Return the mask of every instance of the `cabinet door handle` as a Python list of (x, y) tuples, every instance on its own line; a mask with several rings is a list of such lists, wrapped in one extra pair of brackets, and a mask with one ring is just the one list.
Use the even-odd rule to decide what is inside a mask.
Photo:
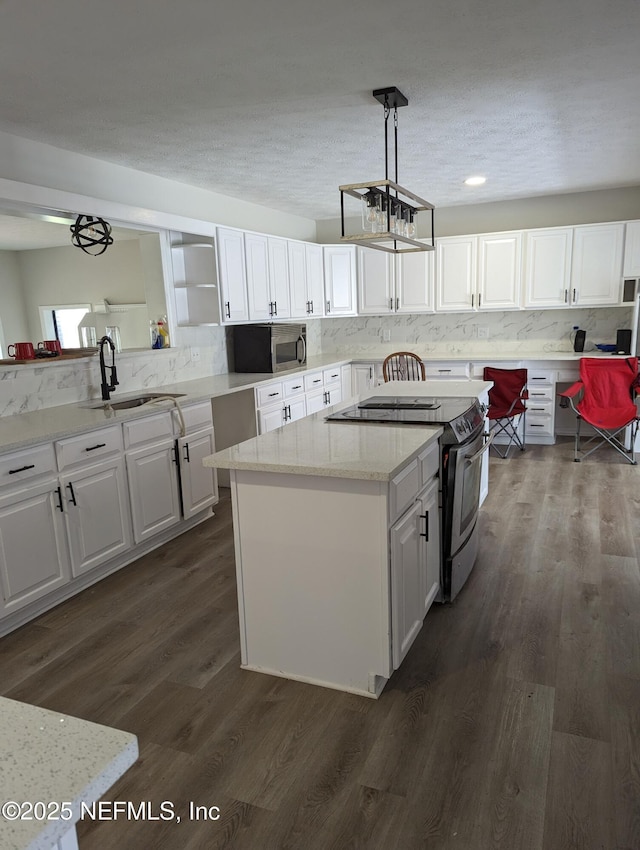
[(190, 463), (190, 459), (189, 444), (185, 443), (183, 447), (183, 455), (186, 462)]
[(326, 312), (329, 313), (330, 313), (330, 301), (327, 301), (326, 304)]
[(478, 308), (482, 307), (481, 306), (481, 293), (478, 293)]
[(429, 512), (427, 511), (424, 515), (420, 515), (420, 519), (421, 518), (425, 520), (425, 532), (420, 534), (421, 537), (424, 537), (427, 542), (429, 541)]
[(307, 301), (306, 304), (306, 313), (309, 314), (310, 312), (310, 301)]
[(178, 459), (177, 446), (178, 445), (174, 444), (171, 449), (173, 462), (177, 465), (178, 463)]
[(566, 288), (564, 291), (564, 302), (567, 303), (568, 303), (568, 291)]
[(273, 304), (273, 314), (271, 315), (277, 316), (277, 301), (274, 301)]
[(74, 491), (73, 486), (71, 482), (70, 482), (66, 485), (70, 492), (71, 500), (71, 501), (74, 506), (77, 506), (77, 502), (76, 500)]
[(472, 309), (474, 306), (474, 302), (475, 296), (473, 293), (471, 296), (471, 303)]
[(576, 304), (578, 300), (576, 297), (576, 291), (574, 288), (573, 293), (573, 303)]
[(297, 390), (302, 388), (302, 385), (296, 385), (292, 387), (292, 389)]
[(393, 298), (390, 298), (390, 310), (393, 311)]
[(276, 397), (280, 395), (280, 393), (278, 392), (268, 393), (268, 397)]
[(224, 305), (225, 316), (229, 319), (231, 318), (231, 303), (230, 301), (226, 301), (225, 300)]
[(287, 413), (287, 417), (289, 421), (290, 420), (292, 419), (291, 408), (290, 410), (290, 405), (287, 405), (286, 409)]
[(397, 312), (399, 309), (399, 299), (397, 296), (396, 301), (396, 306), (395, 308)]
[(35, 464), (28, 464), (30, 465), (26, 465), (19, 468), (9, 470), (8, 473), (9, 475), (15, 474), (31, 469), (35, 468)]
[(322, 381), (322, 379), (318, 378), (319, 379), (315, 379), (314, 378), (313, 383), (318, 383)]
[(107, 445), (104, 443), (100, 443), (93, 446), (87, 447), (85, 449), (86, 452), (90, 452), (104, 447)]
[(310, 308), (310, 313), (312, 314), (314, 313), (313, 300), (311, 300), (310, 303), (311, 307)]
[(57, 508), (61, 511), (59, 512), (64, 512), (61, 486), (57, 486), (55, 493), (56, 492), (58, 496), (58, 503)]

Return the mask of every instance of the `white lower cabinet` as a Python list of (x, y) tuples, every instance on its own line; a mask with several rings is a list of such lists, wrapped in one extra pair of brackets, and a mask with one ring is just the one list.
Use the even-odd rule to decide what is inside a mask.
[(180, 519), (180, 502), (175, 441), (171, 439), (128, 452), (126, 456), (127, 472), (131, 497), (131, 509), (134, 540), (139, 543), (178, 523)]
[(136, 558), (136, 546), (166, 531), (165, 540), (179, 532), (182, 519), (196, 521), (218, 498), (216, 472), (203, 466), (202, 459), (215, 451), (211, 406), (209, 402), (186, 406), (175, 422), (184, 422), (184, 435), (177, 438), (173, 412), (161, 412), (42, 445), (0, 455), (0, 621), (2, 635), (103, 576)]
[[(422, 627), (423, 621), (440, 588), (440, 533), (438, 503), (438, 480), (432, 477), (428, 484), (415, 498), (408, 510), (390, 528), (391, 621), (392, 627), (392, 656), (394, 669), (398, 668)], [(419, 475), (419, 460), (415, 460), (397, 475), (391, 486), (391, 504), (394, 505), (394, 487), (412, 488)], [(437, 451), (431, 459), (432, 464), (429, 470), (432, 476), (437, 469)]]
[(180, 480), (182, 500), (182, 512), (185, 519), (195, 515), (218, 501), (217, 481), (215, 471), (203, 466), (203, 458), (215, 452), (213, 428), (178, 438), (178, 449), (180, 469)]
[(351, 368), (352, 382), (352, 395), (359, 395), (372, 389), (383, 382), (381, 363), (354, 363)]
[(45, 596), (68, 582), (70, 578), (69, 558), (62, 509), (62, 496), (56, 479), (48, 478), (40, 482), (9, 489), (0, 496), (0, 616), (5, 616)]
[(128, 498), (123, 458), (119, 456), (99, 464), (81, 468), (59, 479), (64, 499), (64, 512), (69, 541), (72, 572), (77, 577), (128, 550), (131, 545)]

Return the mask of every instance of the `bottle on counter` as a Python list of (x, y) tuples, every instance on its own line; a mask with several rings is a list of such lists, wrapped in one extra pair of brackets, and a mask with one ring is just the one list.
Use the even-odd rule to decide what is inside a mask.
[(157, 349), (161, 346), (161, 342), (158, 331), (158, 326), (155, 320), (150, 320), (150, 329), (151, 349)]
[(170, 346), (168, 327), (166, 315), (158, 320), (157, 324), (158, 334), (161, 344), (157, 347), (162, 348), (169, 348)]

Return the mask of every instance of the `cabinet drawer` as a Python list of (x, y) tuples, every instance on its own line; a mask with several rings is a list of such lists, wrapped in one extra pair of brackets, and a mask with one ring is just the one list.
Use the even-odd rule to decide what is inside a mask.
[(127, 449), (147, 443), (152, 443), (164, 439), (173, 437), (172, 413), (168, 411), (123, 423), (124, 443)]
[(324, 384), (324, 378), (322, 372), (318, 372), (305, 375), (304, 380), (305, 390), (308, 391), (322, 387)]
[(538, 413), (534, 415), (527, 413), (525, 428), (525, 434), (533, 435), (553, 436), (554, 431), (553, 424), (553, 416), (549, 413)]
[(439, 461), (440, 453), (438, 440), (436, 440), (418, 455), (418, 460), (420, 468), (420, 487), (422, 488), (438, 474), (439, 470)]
[(304, 384), (304, 376), (299, 375), (294, 378), (283, 380), (282, 384), (284, 397), (289, 398), (304, 393), (305, 389)]
[(469, 363), (425, 362), (426, 375), (427, 379), (441, 378), (448, 379), (467, 379), (469, 376)]
[(80, 464), (88, 464), (111, 454), (121, 452), (123, 447), (121, 426), (117, 425), (106, 428), (92, 431), (83, 435), (62, 440), (55, 442), (55, 448), (59, 470), (61, 471)]
[(272, 404), (277, 401), (283, 398), (283, 389), (281, 381), (276, 383), (271, 383), (265, 386), (257, 387), (256, 392), (257, 406), (261, 407)]
[(528, 384), (528, 393), (529, 399), (527, 403), (527, 408), (538, 403), (553, 403), (555, 396), (555, 389), (554, 385), (542, 385), (544, 384), (534, 385)]
[(553, 387), (556, 380), (556, 375), (555, 371), (539, 370), (528, 370), (527, 384), (530, 390), (536, 387), (542, 387), (546, 386)]
[(324, 385), (327, 386), (334, 383), (340, 383), (341, 379), (341, 373), (340, 366), (336, 368), (328, 369), (323, 370), (323, 375)]
[(0, 487), (5, 487), (49, 473), (57, 472), (53, 443), (36, 446), (0, 456)]
[[(211, 402), (203, 402), (198, 404), (182, 407), (182, 412), (185, 423), (186, 433), (190, 433), (211, 428), (213, 424)], [(170, 412), (174, 419), (175, 433), (179, 433), (180, 422), (176, 409)]]
[(540, 414), (551, 415), (553, 414), (554, 404), (552, 400), (546, 398), (532, 397), (531, 396), (527, 402), (527, 417), (531, 415), (535, 417)]
[(421, 488), (421, 481), (420, 464), (418, 458), (416, 458), (405, 466), (390, 482), (389, 502), (390, 522), (394, 522), (414, 500)]

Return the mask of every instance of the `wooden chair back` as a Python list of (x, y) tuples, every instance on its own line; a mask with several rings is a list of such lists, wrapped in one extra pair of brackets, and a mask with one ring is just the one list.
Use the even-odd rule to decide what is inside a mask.
[(424, 364), (419, 356), (411, 352), (406, 352), (396, 352), (386, 357), (383, 363), (383, 377), (385, 382), (394, 381), (426, 381), (426, 373)]

